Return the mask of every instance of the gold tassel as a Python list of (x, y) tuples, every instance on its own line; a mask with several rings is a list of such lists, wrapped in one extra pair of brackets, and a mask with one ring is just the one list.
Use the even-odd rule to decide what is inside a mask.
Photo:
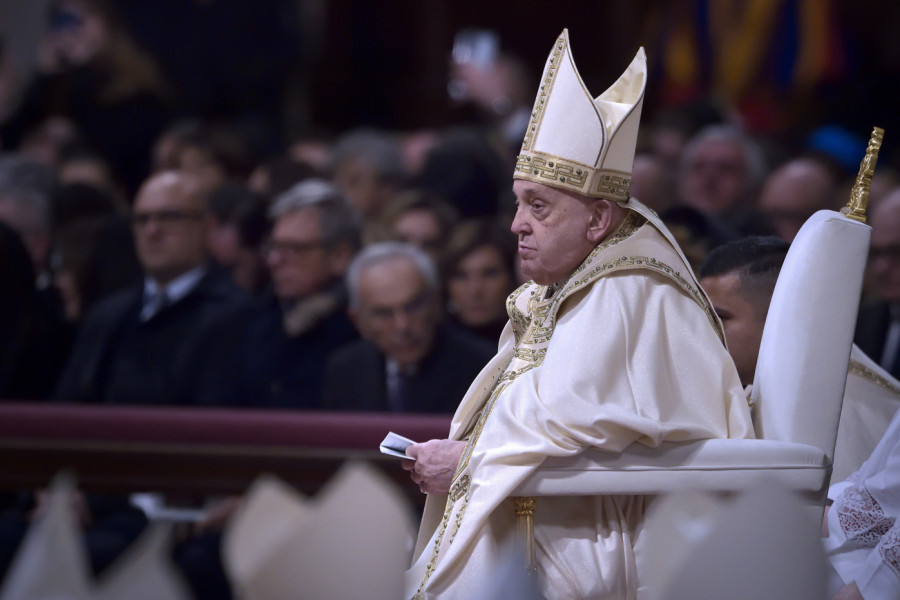
[(535, 506), (536, 502), (534, 497), (513, 497), (516, 520), (516, 541), (520, 556), (524, 556), (528, 570), (532, 572), (536, 571), (536, 558), (534, 532), (534, 520)]

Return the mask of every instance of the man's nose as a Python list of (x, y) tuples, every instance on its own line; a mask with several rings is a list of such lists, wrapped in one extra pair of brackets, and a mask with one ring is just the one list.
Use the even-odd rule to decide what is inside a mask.
[(155, 218), (150, 218), (143, 226), (143, 232), (145, 236), (155, 236), (159, 235), (161, 228), (159, 221)]
[(511, 232), (517, 235), (528, 233), (528, 228), (527, 221), (523, 215), (522, 207), (516, 209), (516, 213), (511, 226)]
[(394, 310), (392, 318), (395, 329), (399, 332), (406, 332), (410, 327), (411, 320), (409, 315), (405, 309)]

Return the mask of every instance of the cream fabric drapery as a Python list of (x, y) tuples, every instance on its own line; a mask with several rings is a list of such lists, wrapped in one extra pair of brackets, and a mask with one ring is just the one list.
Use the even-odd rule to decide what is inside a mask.
[[(633, 442), (654, 446), (664, 441), (683, 441), (716, 437), (753, 437), (748, 407), (734, 367), (723, 344), (717, 320), (687, 264), (652, 213), (633, 199), (627, 206), (633, 210), (618, 231), (597, 248), (552, 298), (544, 299), (546, 288), (532, 283), (518, 289), (508, 301), (511, 320), (502, 334), (498, 354), (476, 378), (454, 417), (450, 438), (471, 440), (457, 471), (449, 496), (434, 495), (428, 498), (412, 567), (408, 573), (408, 597), (452, 599), (475, 597), (492, 582), (501, 551), (515, 527), (510, 492), (548, 456), (573, 455), (590, 446), (618, 452)], [(633, 550), (646, 504), (644, 497), (540, 497), (535, 515), (538, 573), (546, 598), (631, 598), (637, 586)]]

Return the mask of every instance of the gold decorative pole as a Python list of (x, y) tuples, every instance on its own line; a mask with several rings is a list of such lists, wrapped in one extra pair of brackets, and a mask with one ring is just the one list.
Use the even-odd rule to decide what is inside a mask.
[(856, 182), (851, 191), (850, 198), (847, 204), (840, 212), (847, 217), (863, 223), (866, 223), (866, 211), (868, 204), (871, 183), (877, 161), (879, 151), (881, 147), (884, 133), (882, 128), (874, 127), (865, 155), (862, 160)]
[(534, 532), (534, 520), (535, 506), (536, 502), (534, 497), (513, 497), (516, 520), (516, 543), (519, 551), (519, 555), (525, 557), (527, 569), (531, 572), (536, 572), (536, 558)]

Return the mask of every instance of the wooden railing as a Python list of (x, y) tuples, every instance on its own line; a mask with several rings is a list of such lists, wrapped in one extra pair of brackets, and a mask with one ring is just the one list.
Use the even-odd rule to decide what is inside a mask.
[(348, 459), (368, 460), (377, 465), (408, 492), (414, 502), (422, 501), (416, 486), (410, 482), (398, 459), (382, 456), (377, 449), (386, 432), (393, 431), (418, 441), (447, 436), (450, 416), (402, 415), (379, 413), (337, 413), (204, 408), (111, 406), (9, 403), (0, 403), (0, 488), (13, 489), (44, 487), (55, 473), (66, 468), (74, 473), (81, 488), (96, 491), (155, 491), (184, 495), (228, 494), (242, 492), (261, 473), (273, 473), (306, 494), (313, 494)]

